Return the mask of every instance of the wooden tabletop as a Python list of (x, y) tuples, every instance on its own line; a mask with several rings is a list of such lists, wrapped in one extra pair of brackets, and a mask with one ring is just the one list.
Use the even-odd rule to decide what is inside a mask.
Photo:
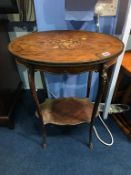
[(125, 53), (122, 63), (122, 66), (125, 71), (126, 71), (129, 76), (131, 76), (131, 50), (126, 52)]
[(98, 63), (105, 62), (109, 60), (114, 57), (116, 57), (122, 52), (124, 44), (118, 39), (110, 35), (103, 34), (99, 33), (82, 31), (48, 31), (46, 32), (38, 32), (26, 35), (18, 38), (13, 41), (9, 44), (9, 51), (14, 55), (18, 57), (21, 61), (31, 63), (35, 63), (58, 64), (62, 65), (63, 64), (78, 64), (82, 63), (87, 64), (90, 62), (94, 63)]

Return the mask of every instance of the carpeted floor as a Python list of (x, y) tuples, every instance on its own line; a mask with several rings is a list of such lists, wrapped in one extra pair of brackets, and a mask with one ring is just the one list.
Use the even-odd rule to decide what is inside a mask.
[[(40, 146), (41, 139), (39, 135), (39, 124), (37, 120), (34, 115), (35, 108), (34, 107), (31, 96), (29, 92), (25, 92), (17, 105), (14, 113), (15, 121), (16, 125), (14, 131), (7, 128), (0, 128), (0, 175), (89, 175), (131, 175), (131, 144), (121, 131), (116, 125), (114, 121), (110, 117), (106, 122), (111, 130), (113, 134), (115, 143), (111, 147), (107, 147), (101, 144), (97, 139), (95, 134), (93, 138), (94, 148), (91, 152), (88, 148), (87, 145), (89, 126), (85, 124), (83, 124), (73, 127), (60, 127), (52, 125), (47, 125), (48, 142), (48, 146), (47, 150), (43, 150)], [(101, 124), (97, 119), (96, 126), (99, 130), (101, 137), (109, 141), (108, 136)]]

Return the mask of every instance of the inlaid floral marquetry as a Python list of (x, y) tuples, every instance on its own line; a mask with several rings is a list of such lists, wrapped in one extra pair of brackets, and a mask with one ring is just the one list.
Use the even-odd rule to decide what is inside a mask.
[(30, 34), (29, 35), (20, 37), (16, 39), (10, 43), (9, 48), (10, 52), (17, 56), (18, 57), (23, 59), (27, 61), (36, 62), (48, 63), (55, 64), (55, 63), (59, 64), (70, 63), (68, 64), (74, 63), (78, 63), (83, 62), (81, 63), (93, 62), (102, 61), (106, 59), (108, 59), (115, 55), (117, 56), (122, 50), (123, 48), (123, 43), (119, 40), (116, 38), (112, 36), (99, 33), (80, 31), (50, 31), (46, 32), (38, 32)]
[(71, 39), (67, 40), (63, 39), (57, 40), (47, 40), (43, 42), (43, 45), (45, 45), (49, 47), (49, 48), (60, 49), (76, 49), (82, 47), (82, 40), (84, 39), (81, 38), (79, 39), (73, 39), (75, 40)]

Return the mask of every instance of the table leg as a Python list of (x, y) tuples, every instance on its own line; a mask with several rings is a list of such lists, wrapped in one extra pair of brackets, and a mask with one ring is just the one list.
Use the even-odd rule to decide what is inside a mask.
[(89, 98), (91, 86), (91, 84), (93, 73), (92, 71), (89, 71), (88, 78), (87, 91), (87, 97)]
[(45, 93), (46, 99), (48, 97), (48, 93), (46, 92), (48, 92), (45, 80), (45, 77), (44, 72), (40, 71), (40, 74), (43, 87), (45, 91)]
[(41, 127), (42, 141), (42, 147), (45, 148), (47, 147), (46, 140), (46, 134), (45, 127), (41, 111), (38, 98), (36, 91), (35, 85), (34, 74), (35, 72), (33, 68), (31, 67), (29, 67), (28, 71), (28, 75), (29, 83), (33, 99), (35, 103), (37, 112), (40, 120)]
[(96, 116), (98, 110), (99, 104), (101, 101), (102, 96), (103, 94), (103, 90), (104, 90), (107, 79), (107, 67), (106, 65), (102, 65), (99, 75), (99, 87), (96, 100), (93, 111), (90, 125), (89, 138), (89, 143), (88, 145), (91, 150), (93, 148), (92, 139), (93, 127)]

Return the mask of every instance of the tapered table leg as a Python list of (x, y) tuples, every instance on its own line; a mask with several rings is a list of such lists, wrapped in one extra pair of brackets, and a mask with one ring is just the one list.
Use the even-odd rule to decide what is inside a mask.
[(34, 76), (34, 72), (35, 73), (33, 68), (31, 67), (29, 67), (28, 70), (28, 76), (30, 88), (34, 102), (35, 102), (37, 112), (40, 120), (41, 126), (42, 141), (42, 147), (45, 148), (47, 147), (46, 138), (46, 134), (45, 127), (42, 115), (40, 108), (38, 97), (36, 91)]
[(87, 91), (87, 97), (89, 98), (91, 86), (92, 76), (93, 76), (93, 72), (89, 71), (88, 78)]
[(40, 74), (43, 87), (45, 91), (45, 95), (47, 99), (48, 96), (48, 92), (46, 84), (44, 72), (40, 71)]
[(99, 87), (96, 100), (93, 111), (90, 125), (89, 137), (89, 141), (88, 145), (91, 150), (93, 148), (92, 139), (93, 127), (96, 116), (98, 110), (99, 104), (101, 101), (102, 96), (103, 94), (103, 90), (104, 90), (107, 79), (107, 67), (106, 65), (102, 65), (102, 66), (99, 73)]

